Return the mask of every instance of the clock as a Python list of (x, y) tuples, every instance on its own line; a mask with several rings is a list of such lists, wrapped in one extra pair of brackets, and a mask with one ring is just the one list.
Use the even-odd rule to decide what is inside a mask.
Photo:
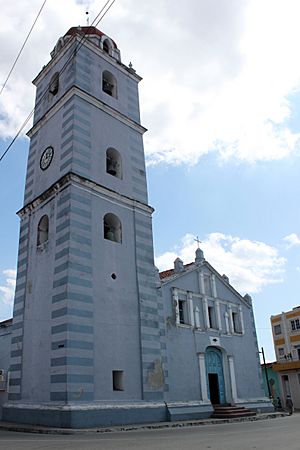
[(40, 159), (40, 167), (42, 170), (46, 170), (50, 165), (52, 161), (54, 155), (54, 151), (53, 147), (49, 146), (43, 152)]

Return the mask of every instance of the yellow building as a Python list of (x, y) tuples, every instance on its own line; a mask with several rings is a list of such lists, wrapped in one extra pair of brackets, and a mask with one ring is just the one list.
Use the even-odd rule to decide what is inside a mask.
[(273, 366), (273, 370), (278, 372), (284, 402), (287, 395), (290, 395), (293, 401), (295, 408), (300, 409), (300, 306), (297, 306), (290, 311), (279, 314), (275, 316), (271, 316), (271, 321), (274, 345), (276, 356), (276, 362)]

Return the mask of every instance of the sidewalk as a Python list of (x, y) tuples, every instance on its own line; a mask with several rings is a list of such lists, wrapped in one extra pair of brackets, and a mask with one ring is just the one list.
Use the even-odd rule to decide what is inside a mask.
[(0, 430), (4, 430), (22, 432), (44, 434), (54, 434), (67, 435), (93, 433), (101, 433), (120, 432), (144, 430), (161, 429), (197, 426), (205, 425), (231, 423), (263, 420), (274, 419), (282, 417), (289, 416), (289, 414), (285, 412), (275, 412), (271, 413), (259, 414), (255, 416), (230, 419), (212, 419), (210, 418), (206, 419), (192, 420), (173, 422), (165, 422), (142, 424), (122, 425), (107, 427), (100, 427), (79, 429), (59, 428), (48, 427), (28, 424), (19, 424), (0, 421)]

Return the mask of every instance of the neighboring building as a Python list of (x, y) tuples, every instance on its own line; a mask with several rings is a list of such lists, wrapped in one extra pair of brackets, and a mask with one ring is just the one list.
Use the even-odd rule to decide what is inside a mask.
[(274, 370), (273, 365), (274, 367), (275, 362), (270, 363), (262, 364), (261, 363), (261, 368), (263, 376), (264, 390), (266, 397), (267, 397), (271, 396), (274, 403), (275, 404), (277, 404), (279, 398), (282, 405), (283, 400), (278, 373)]
[(0, 322), (0, 420), (2, 415), (2, 408), (3, 404), (7, 401), (8, 397), (8, 383), (10, 360), (10, 347), (11, 343), (12, 323), (12, 318), (4, 321)]
[(291, 395), (295, 408), (300, 410), (300, 305), (291, 310), (271, 317), (271, 321), (274, 345), (277, 362), (273, 366), (273, 370), (278, 372), (284, 404), (287, 395)]
[(241, 297), (230, 285), (227, 277), (221, 277), (204, 259), (202, 252), (198, 249), (195, 263), (184, 267), (179, 259), (175, 261), (175, 269), (161, 274), (161, 281), (154, 265), (151, 217), (153, 210), (148, 204), (145, 164), (142, 135), (146, 130), (140, 125), (138, 90), (140, 78), (132, 67), (123, 65), (116, 43), (94, 27), (71, 28), (58, 42), (48, 63), (33, 82), (37, 88), (34, 123), (28, 134), (30, 138), (24, 204), (19, 213), (21, 221), (11, 354), (9, 400), (3, 409), (4, 420), (67, 427), (78, 427), (208, 416), (213, 410), (212, 403), (234, 403), (267, 410), (271, 405), (264, 397), (251, 300), (249, 296)]

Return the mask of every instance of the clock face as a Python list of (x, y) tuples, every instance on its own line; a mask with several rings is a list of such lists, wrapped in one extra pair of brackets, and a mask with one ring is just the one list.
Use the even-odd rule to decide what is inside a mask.
[(50, 146), (45, 149), (41, 156), (40, 162), (40, 166), (42, 170), (46, 170), (48, 168), (52, 161), (54, 155), (54, 151), (53, 147)]

